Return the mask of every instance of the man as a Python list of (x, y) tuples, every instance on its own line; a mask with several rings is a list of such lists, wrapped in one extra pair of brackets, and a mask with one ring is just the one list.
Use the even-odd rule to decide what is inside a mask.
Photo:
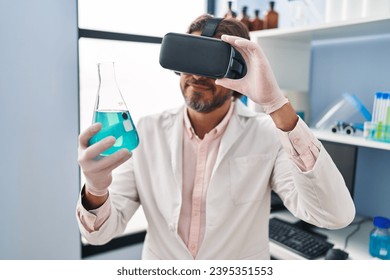
[[(278, 193), (287, 208), (296, 217), (320, 227), (339, 228), (346, 226), (352, 221), (355, 213), (354, 205), (341, 175), (325, 150), (306, 125), (296, 114), (291, 105), (281, 92), (267, 60), (260, 47), (249, 39), (248, 30), (235, 19), (224, 19), (218, 26), (216, 35), (237, 49), (243, 56), (247, 65), (247, 74), (242, 79), (232, 80), (226, 78), (217, 80), (183, 73), (180, 78), (180, 85), (186, 106), (144, 118), (137, 125), (141, 145), (132, 153), (123, 150), (100, 160), (94, 159), (103, 151), (114, 144), (115, 140), (112, 136), (88, 147), (88, 140), (101, 129), (101, 124), (95, 124), (79, 135), (79, 163), (86, 179), (77, 208), (77, 216), (82, 234), (92, 244), (103, 244), (122, 233), (135, 211), (142, 204), (148, 223), (148, 228), (143, 250), (143, 259), (269, 259), (268, 225), (271, 189)], [(262, 106), (266, 114), (255, 113), (245, 107), (237, 97), (241, 93)], [(211, 17), (204, 14), (191, 24), (188, 33), (199, 35)]]

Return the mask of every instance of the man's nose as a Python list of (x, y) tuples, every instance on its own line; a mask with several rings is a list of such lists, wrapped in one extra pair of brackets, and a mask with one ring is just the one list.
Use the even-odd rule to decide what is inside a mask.
[(193, 79), (199, 80), (203, 80), (208, 78), (203, 76), (197, 75), (191, 75), (195, 78)]

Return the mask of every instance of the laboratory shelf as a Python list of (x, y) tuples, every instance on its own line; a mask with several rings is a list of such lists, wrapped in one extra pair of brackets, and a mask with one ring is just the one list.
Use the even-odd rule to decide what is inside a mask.
[(326, 23), (314, 26), (296, 27), (285, 28), (254, 31), (250, 33), (252, 40), (259, 39), (279, 40), (288, 41), (298, 41), (304, 43), (310, 43), (316, 40), (322, 40), (346, 38), (361, 36), (367, 36), (389, 34), (390, 26), (390, 16), (384, 16), (380, 17), (370, 17), (353, 20), (333, 22), (334, 23)]
[[(251, 40), (259, 44), (267, 55), (279, 85), (281, 89), (297, 91), (309, 92), (309, 88), (311, 57), (311, 48), (317, 41), (348, 40), (358, 37), (375, 36), (390, 36), (390, 15), (378, 17), (370, 17), (353, 20), (333, 22), (313, 26), (282, 28), (250, 32)], [(321, 140), (377, 149), (390, 150), (390, 143), (369, 140), (357, 135), (352, 136), (317, 130), (313, 130), (315, 136)], [(256, 106), (248, 102), (257, 111)]]
[(321, 130), (312, 129), (313, 132), (316, 137), (320, 140), (346, 144), (351, 145), (370, 148), (385, 150), (390, 150), (390, 143), (383, 142), (370, 140), (364, 138), (364, 137), (360, 136), (340, 134), (335, 133)]
[(326, 23), (313, 26), (283, 28), (255, 31), (250, 32), (251, 40), (259, 44), (267, 56), (273, 69), (275, 75), (281, 88), (286, 90), (309, 91), (309, 86), (311, 51), (312, 46), (318, 42), (338, 40), (350, 40), (357, 37), (390, 36), (390, 15), (380, 17), (369, 17), (355, 20), (341, 21), (330, 23)]

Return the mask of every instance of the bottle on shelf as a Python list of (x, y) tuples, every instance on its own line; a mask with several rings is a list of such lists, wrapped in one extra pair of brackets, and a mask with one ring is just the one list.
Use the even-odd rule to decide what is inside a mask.
[(268, 29), (277, 28), (278, 26), (278, 19), (279, 15), (275, 10), (275, 1), (270, 1), (269, 4), (270, 6), (268, 11), (267, 12), (264, 17), (264, 29)]
[(229, 1), (227, 2), (228, 6), (228, 9), (224, 16), (224, 18), (235, 18), (237, 17), (237, 13), (234, 11), (233, 11), (232, 7), (233, 1)]
[(248, 8), (247, 6), (243, 6), (242, 9), (240, 16), (239, 15), (238, 20), (244, 24), (246, 27), (247, 25), (248, 30), (250, 30), (250, 19), (247, 13), (247, 8)]
[(369, 247), (369, 251), (372, 256), (376, 257), (381, 259), (390, 260), (390, 219), (383, 217), (378, 216), (373, 219), (374, 228), (370, 234)]
[(260, 12), (260, 10), (255, 10), (255, 16), (254, 18), (250, 20), (250, 29), (248, 30), (253, 31), (262, 30), (264, 26), (264, 24), (263, 20), (261, 20), (259, 16)]

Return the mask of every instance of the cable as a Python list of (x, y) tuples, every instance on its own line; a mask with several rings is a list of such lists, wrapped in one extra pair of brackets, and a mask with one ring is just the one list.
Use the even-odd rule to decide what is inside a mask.
[(371, 221), (371, 218), (366, 217), (361, 220), (357, 222), (352, 223), (351, 225), (353, 225), (357, 224), (357, 227), (346, 237), (344, 247), (343, 251), (344, 249), (345, 251), (348, 245), (349, 238), (353, 236), (356, 232), (358, 232), (362, 224), (367, 221)]

